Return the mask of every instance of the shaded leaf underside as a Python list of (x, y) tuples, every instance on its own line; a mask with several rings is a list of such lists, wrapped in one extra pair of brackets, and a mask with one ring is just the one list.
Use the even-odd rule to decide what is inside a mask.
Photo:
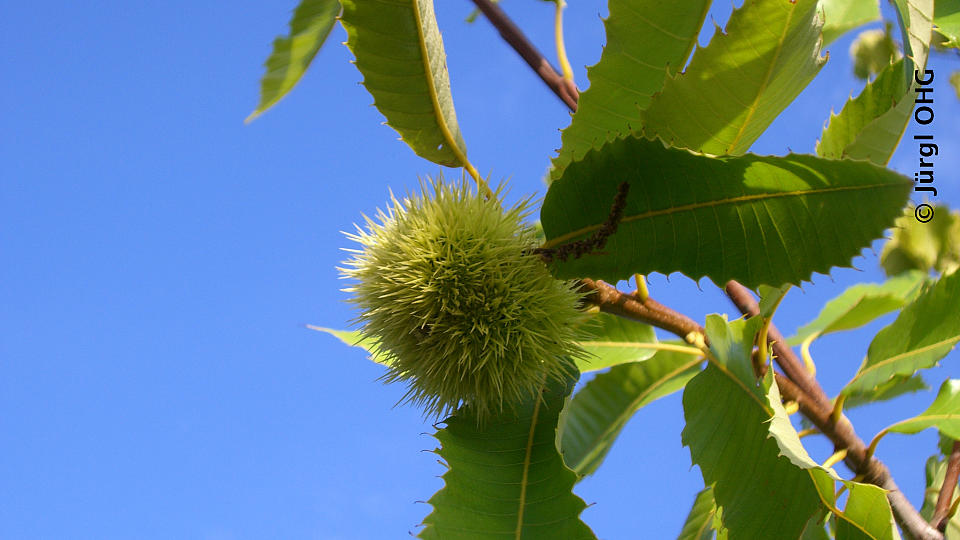
[(892, 539), (894, 532), (893, 516), (883, 490), (873, 485), (845, 482), (851, 494), (843, 512), (835, 506), (835, 482), (841, 480), (834, 471), (821, 467), (808, 455), (781, 402), (779, 391), (770, 371), (760, 382), (754, 378), (751, 357), (753, 340), (760, 323), (759, 318), (728, 323), (718, 316), (710, 315), (706, 325), (712, 356), (709, 366), (687, 384), (683, 398), (686, 425), (682, 436), (684, 444), (690, 448), (692, 461), (700, 467), (706, 484), (713, 487), (714, 497), (730, 539), (786, 539), (822, 537), (822, 531), (814, 531), (822, 511), (830, 511), (837, 517), (837, 539)]
[(808, 472), (795, 466), (787, 457), (782, 456), (776, 440), (769, 436), (769, 421), (774, 412), (767, 406), (763, 388), (756, 385), (752, 375), (750, 356), (753, 334), (757, 328), (758, 318), (749, 324), (738, 320), (729, 326), (715, 315), (707, 319), (707, 330), (715, 357), (704, 370), (687, 384), (682, 398), (686, 423), (682, 435), (683, 444), (689, 447), (693, 463), (699, 466), (706, 485), (712, 486), (717, 505), (722, 507), (722, 518), (731, 538), (749, 538), (782, 539), (799, 537), (809, 519), (821, 506), (817, 488)]
[(710, 540), (713, 536), (712, 523), (717, 510), (713, 495), (712, 488), (707, 487), (696, 495), (694, 502), (689, 512), (683, 527), (676, 540)]

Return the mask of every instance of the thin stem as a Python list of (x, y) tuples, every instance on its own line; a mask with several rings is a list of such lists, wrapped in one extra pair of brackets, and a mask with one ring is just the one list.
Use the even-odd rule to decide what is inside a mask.
[(847, 454), (847, 449), (841, 449), (829, 457), (822, 465), (825, 469), (831, 467), (845, 458)]
[(804, 339), (801, 345), (801, 354), (805, 367), (812, 377), (816, 375), (816, 366), (810, 353), (810, 347), (813, 341), (818, 337), (819, 333), (814, 333)]
[(843, 408), (845, 403), (846, 397), (845, 393), (840, 395), (838, 395), (834, 402), (831, 417), (834, 421), (838, 421), (843, 413)]
[(555, 29), (555, 38), (558, 61), (561, 67), (564, 81), (568, 84), (574, 84), (574, 76), (573, 71), (566, 54), (563, 32), (563, 10), (566, 5), (564, 0), (555, 0), (555, 19), (554, 23)]
[(635, 349), (647, 349), (663, 351), (667, 351), (696, 356), (701, 356), (705, 353), (699, 348), (667, 343), (627, 342), (614, 342), (588, 341), (578, 343), (579, 345), (584, 346), (621, 347)]
[(559, 75), (546, 59), (526, 37), (522, 32), (506, 15), (500, 7), (488, 0), (471, 0), (480, 9), (506, 42), (514, 49), (551, 89), (572, 111), (576, 111), (578, 95), (577, 90), (564, 81), (563, 77)]
[[(865, 455), (865, 459), (870, 459), (875, 453), (877, 447), (880, 441), (885, 435), (889, 433), (889, 429), (885, 428), (876, 434), (867, 447)], [(835, 415), (836, 408), (834, 412)]]
[(934, 512), (929, 523), (941, 531), (945, 531), (950, 518), (950, 513), (954, 506), (951, 502), (955, 490), (960, 476), (960, 441), (954, 441), (953, 447), (949, 457), (944, 479), (937, 500)]
[(641, 274), (633, 274), (637, 285), (637, 290), (634, 294), (635, 297), (642, 302), (645, 302), (649, 297), (649, 292), (646, 281), (645, 277)]
[(476, 169), (470, 162), (466, 160), (466, 156), (464, 156), (463, 163), (464, 168), (476, 182), (478, 189), (482, 191), (486, 199), (490, 199), (494, 197), (494, 195), (491, 189)]

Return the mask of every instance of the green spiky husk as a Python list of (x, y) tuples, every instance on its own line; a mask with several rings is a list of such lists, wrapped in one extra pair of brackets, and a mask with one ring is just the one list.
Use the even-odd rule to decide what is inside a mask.
[(536, 230), (523, 224), (529, 200), (504, 211), (500, 188), (489, 201), (472, 190), (465, 181), (452, 184), (438, 178), (430, 187), (401, 200), (394, 198), (387, 212), (378, 211), (377, 221), (366, 218), (367, 229), (347, 236), (363, 245), (346, 264), (342, 273), (358, 282), (346, 291), (352, 293), (351, 301), (359, 307), (361, 330), (389, 360), (385, 382), (403, 381), (409, 385), (405, 400), (421, 405), (427, 415), (443, 416), (468, 403), (481, 421), (536, 394), (547, 378), (558, 379), (568, 376), (569, 364), (561, 359), (585, 354), (576, 344), (577, 330), (584, 318), (577, 306), (581, 297), (570, 282), (555, 280), (540, 259), (528, 253), (536, 244)]

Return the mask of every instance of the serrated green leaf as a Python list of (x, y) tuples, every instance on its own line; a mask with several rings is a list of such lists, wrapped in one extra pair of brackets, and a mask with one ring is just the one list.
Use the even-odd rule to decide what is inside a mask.
[[(772, 412), (769, 427), (770, 436), (776, 441), (781, 455), (786, 457), (797, 467), (807, 472), (814, 485), (822, 506), (820, 511), (814, 514), (813, 518), (822, 519), (822, 512), (828, 510), (834, 514), (837, 527), (836, 539), (841, 540), (888, 540), (899, 539), (895, 526), (892, 511), (883, 489), (875, 486), (842, 480), (833, 469), (818, 465), (809, 455), (803, 445), (784, 408), (776, 382), (772, 381), (766, 395), (767, 405)], [(835, 481), (843, 481), (850, 493), (845, 510), (839, 511), (835, 506)], [(814, 523), (808, 519), (803, 535)], [(817, 537), (820, 531), (810, 531), (810, 536)]]
[(862, 162), (824, 160), (808, 155), (723, 157), (714, 158), (664, 146), (660, 141), (629, 137), (606, 144), (567, 166), (561, 177), (550, 186), (540, 213), (549, 249), (588, 239), (606, 223), (620, 183), (627, 182), (630, 189), (618, 231), (607, 239), (603, 250), (552, 264), (552, 271), (560, 277), (591, 277), (613, 282), (637, 274), (681, 272), (694, 279), (708, 276), (718, 285), (735, 278), (746, 286), (798, 284), (816, 272), (827, 273), (832, 266), (849, 266), (851, 259), (892, 224), (906, 201), (912, 184), (897, 173)]
[(843, 513), (836, 521), (836, 540), (857, 540), (861, 539), (882, 540), (901, 540), (896, 528), (890, 504), (887, 499), (885, 490), (875, 485), (852, 482), (845, 482), (849, 493)]
[(348, 34), (347, 45), (356, 57), (356, 65), (364, 77), (363, 84), (374, 97), (374, 104), (386, 118), (387, 122), (418, 155), (435, 163), (452, 167), (466, 166), (466, 148), (456, 119), (442, 39), (436, 22), (432, 0), (381, 0), (374, 2), (359, 0), (343, 0), (342, 23)]
[[(933, 18), (935, 13), (933, 0), (892, 0), (897, 12), (904, 41), (903, 45), (905, 55), (913, 60), (914, 64), (913, 69), (921, 70), (926, 66), (933, 25)], [(908, 78), (912, 78), (914, 73), (910, 70)]]
[(834, 504), (833, 493), (833, 482), (842, 480), (833, 469), (822, 467), (814, 461), (803, 446), (799, 435), (793, 426), (789, 417), (782, 403), (782, 399), (776, 384), (772, 382), (766, 394), (766, 405), (772, 413), (769, 422), (769, 434), (776, 442), (781, 455), (786, 457), (796, 466), (809, 472), (824, 503), (829, 506)]
[(696, 42), (697, 36), (710, 5), (710, 0), (699, 0), (679, 2), (665, 2), (654, 0), (610, 0), (609, 5), (610, 16), (604, 20), (607, 40), (599, 62), (587, 70), (591, 86), (580, 95), (577, 112), (573, 116), (571, 123), (562, 133), (562, 146), (553, 164), (553, 178), (573, 159), (578, 159), (595, 146), (640, 126), (640, 111), (648, 105), (653, 94), (661, 89), (668, 70), (675, 73), (682, 68)]
[(819, 5), (824, 14), (824, 22), (822, 30), (824, 46), (828, 45), (847, 32), (865, 24), (879, 20), (881, 17), (878, 0), (820, 0)]
[(841, 396), (868, 392), (895, 377), (910, 376), (920, 369), (931, 368), (960, 341), (960, 317), (956, 317), (956, 309), (960, 302), (960, 272), (941, 278), (913, 302), (904, 308), (896, 320), (877, 334), (869, 346), (867, 357), (854, 377), (841, 392)]
[(677, 391), (698, 372), (702, 357), (670, 351), (658, 351), (653, 357), (647, 360), (614, 366), (610, 371), (599, 374), (578, 391), (565, 409), (560, 436), (562, 454), (567, 465), (581, 477), (592, 474), (602, 462), (617, 437), (633, 414), (648, 403)]
[(576, 359), (577, 366), (582, 374), (620, 364), (645, 360), (653, 356), (656, 352), (657, 337), (651, 326), (604, 313), (598, 313), (591, 320), (586, 328), (589, 338), (580, 342), (581, 347), (588, 352), (591, 356)]
[(896, 377), (867, 392), (851, 394), (846, 398), (843, 404), (843, 408), (847, 410), (871, 403), (885, 401), (910, 393), (926, 390), (929, 389), (921, 375), (914, 375), (909, 377)]
[(936, 0), (935, 5), (934, 23), (938, 32), (947, 38), (947, 41), (942, 45), (946, 47), (960, 48), (960, 0)]
[(926, 64), (932, 26), (933, 0), (894, 0), (900, 20), (901, 32), (904, 37), (905, 58), (884, 69), (873, 82), (868, 84), (857, 98), (848, 101), (839, 115), (832, 114), (816, 149), (819, 156), (835, 159), (850, 158), (867, 160), (880, 165), (886, 164), (896, 147), (913, 111), (914, 103), (914, 70), (922, 72)]
[(931, 427), (935, 427), (944, 434), (956, 440), (960, 440), (960, 379), (948, 379), (942, 384), (934, 401), (923, 413), (912, 418), (895, 423), (884, 430), (886, 432), (893, 432), (905, 434), (914, 434)]
[(662, 91), (654, 97), (649, 106), (642, 114), (644, 131), (655, 133), (672, 145), (719, 155), (742, 155), (779, 114), (815, 76), (827, 59), (820, 56), (820, 28), (816, 0), (747, 0), (741, 8), (735, 9), (728, 22), (725, 33), (718, 30), (706, 48), (697, 48), (685, 72), (666, 80)]
[[(926, 476), (926, 488), (924, 501), (920, 513), (923, 518), (929, 521), (932, 517), (945, 476), (947, 467), (948, 459), (938, 455), (934, 455), (927, 459), (925, 470)], [(960, 540), (960, 511), (948, 521), (945, 533), (945, 540)], [(960, 496), (960, 488), (955, 488), (952, 498), (953, 501)]]
[(295, 9), (290, 24), (290, 35), (277, 37), (273, 43), (273, 50), (265, 63), (266, 72), (261, 81), (260, 101), (254, 112), (249, 115), (245, 121), (250, 122), (284, 97), (299, 81), (328, 37), (340, 11), (340, 4), (338, 0), (302, 0)]
[(712, 485), (717, 505), (722, 508), (722, 519), (731, 539), (794, 539), (799, 537), (810, 519), (822, 506), (820, 490), (830, 497), (827, 502), (832, 505), (832, 480), (822, 468), (816, 472), (798, 467), (793, 461), (802, 457), (798, 449), (787, 446), (793, 451), (789, 457), (780, 453), (782, 449), (770, 428), (774, 412), (768, 401), (767, 389), (777, 388), (770, 375), (759, 386), (754, 378), (751, 357), (752, 344), (761, 319), (755, 318), (727, 323), (716, 315), (707, 317), (706, 329), (713, 357), (707, 368), (687, 384), (683, 397), (686, 425), (682, 434), (683, 443), (690, 448), (692, 461), (700, 467), (706, 485)]
[(899, 141), (900, 135), (906, 124), (906, 115), (911, 111), (914, 104), (913, 97), (907, 93), (910, 87), (903, 74), (910, 60), (901, 59), (880, 72), (875, 80), (867, 84), (861, 94), (847, 102), (839, 114), (831, 114), (829, 122), (816, 146), (816, 153), (822, 157), (833, 159), (851, 158), (868, 160), (879, 165), (884, 165)]
[(578, 518), (586, 504), (571, 491), (577, 476), (565, 466), (556, 446), (556, 427), (565, 396), (570, 394), (574, 380), (563, 383), (551, 383), (538, 399), (532, 399), (517, 409), (519, 414), (506, 413), (489, 420), (480, 428), (470, 410), (462, 410), (445, 421), (446, 426), (435, 434), (442, 446), (437, 452), (449, 468), (443, 476), (445, 485), (428, 502), (434, 509), (424, 520), (425, 527), (417, 537), (428, 539), (553, 539), (557, 538), (594, 539), (593, 532)]
[(713, 498), (712, 488), (708, 487), (698, 493), (690, 510), (677, 540), (711, 540), (714, 534), (714, 530), (712, 526), (714, 516), (717, 510), (715, 502)]
[(927, 276), (918, 270), (889, 279), (883, 283), (875, 283), (857, 284), (850, 287), (841, 294), (827, 303), (815, 319), (800, 328), (795, 335), (788, 340), (788, 344), (797, 345), (813, 334), (824, 335), (834, 332), (853, 329), (864, 325), (887, 313), (899, 309), (918, 293)]

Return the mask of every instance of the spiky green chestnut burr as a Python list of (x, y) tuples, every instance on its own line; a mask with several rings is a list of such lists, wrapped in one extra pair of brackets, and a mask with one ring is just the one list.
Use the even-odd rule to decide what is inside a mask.
[(468, 403), (480, 421), (536, 394), (547, 378), (565, 378), (570, 364), (563, 359), (585, 354), (576, 344), (577, 330), (584, 318), (577, 306), (581, 296), (570, 283), (553, 279), (541, 259), (529, 253), (536, 243), (534, 229), (521, 223), (527, 214), (529, 200), (504, 211), (500, 188), (490, 200), (472, 190), (467, 182), (445, 183), (439, 178), (419, 193), (400, 200), (394, 198), (388, 212), (378, 211), (377, 220), (366, 218), (367, 229), (347, 236), (362, 245), (341, 271), (357, 283), (346, 290), (360, 310), (361, 333), (374, 340), (380, 353), (386, 356), (389, 370), (383, 379), (388, 382), (404, 381), (409, 385), (405, 400), (421, 405), (428, 415), (445, 415)]

